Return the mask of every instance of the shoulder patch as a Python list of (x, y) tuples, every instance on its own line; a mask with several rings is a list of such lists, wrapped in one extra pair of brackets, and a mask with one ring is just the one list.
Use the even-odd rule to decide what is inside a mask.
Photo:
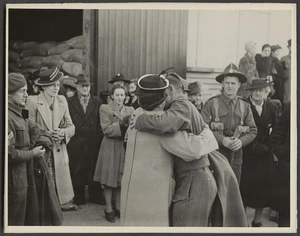
[(238, 96), (237, 97), (237, 98), (242, 100), (246, 102), (246, 103), (250, 103), (249, 102), (246, 98)]

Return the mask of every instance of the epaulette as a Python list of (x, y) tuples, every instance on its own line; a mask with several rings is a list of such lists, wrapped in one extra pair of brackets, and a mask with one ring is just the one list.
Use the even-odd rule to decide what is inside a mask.
[(217, 98), (221, 96), (221, 94), (217, 94), (219, 95), (216, 95), (212, 97), (211, 96), (208, 100), (207, 98), (207, 101), (211, 100), (215, 98)]
[(242, 100), (248, 103), (250, 102), (245, 98), (240, 96), (237, 96), (237, 98)]

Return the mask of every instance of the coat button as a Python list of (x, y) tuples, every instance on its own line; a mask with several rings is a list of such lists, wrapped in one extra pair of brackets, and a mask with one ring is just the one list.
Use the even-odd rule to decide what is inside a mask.
[(58, 147), (57, 152), (60, 152), (61, 149), (60, 150)]

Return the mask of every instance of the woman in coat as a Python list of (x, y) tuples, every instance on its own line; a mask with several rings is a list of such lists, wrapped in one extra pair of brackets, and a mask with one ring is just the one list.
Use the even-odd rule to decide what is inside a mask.
[[(97, 162), (96, 165), (94, 177), (94, 181), (100, 182), (104, 187), (104, 195), (106, 204), (105, 213), (107, 221), (111, 222), (115, 222), (115, 213), (118, 217), (120, 213), (120, 189), (124, 166), (125, 158), (125, 149), (123, 144), (124, 136), (126, 132), (128, 124), (128, 120), (135, 108), (123, 105), (125, 97), (126, 88), (120, 84), (114, 84), (111, 89), (111, 95), (112, 103), (100, 105), (100, 123), (104, 136), (101, 144)], [(115, 197), (115, 212), (112, 207), (112, 195), (114, 191)]]
[(257, 135), (253, 142), (244, 149), (243, 164), (242, 169), (241, 192), (243, 197), (244, 205), (251, 207), (256, 209), (254, 218), (252, 222), (252, 227), (261, 227), (262, 215), (263, 208), (270, 206), (270, 197), (272, 173), (275, 166), (271, 149), (270, 137), (277, 122), (277, 113), (274, 107), (266, 98), (270, 90), (270, 86), (273, 84), (264, 79), (256, 79), (248, 89), (251, 93), (249, 101), (253, 115), (258, 131)]
[(267, 44), (265, 44), (262, 46), (262, 50), (261, 54), (257, 54), (255, 55), (256, 65), (259, 79), (260, 78), (265, 78), (270, 75), (271, 75), (272, 71), (273, 63), (271, 55), (271, 45)]
[(48, 164), (52, 176), (55, 181), (55, 184), (59, 201), (63, 210), (69, 210), (76, 209), (76, 206), (72, 204), (74, 196), (73, 188), (71, 180), (69, 165), (69, 160), (66, 145), (75, 132), (75, 128), (70, 117), (69, 111), (66, 99), (63, 95), (58, 95), (60, 80), (63, 76), (63, 73), (59, 71), (57, 67), (53, 68), (45, 69), (40, 72), (40, 78), (36, 81), (37, 85), (41, 86), (43, 91), (39, 95), (33, 96), (29, 96), (27, 100), (26, 106), (29, 111), (29, 117), (38, 123), (41, 129), (49, 131), (54, 142), (54, 147), (49, 159)]

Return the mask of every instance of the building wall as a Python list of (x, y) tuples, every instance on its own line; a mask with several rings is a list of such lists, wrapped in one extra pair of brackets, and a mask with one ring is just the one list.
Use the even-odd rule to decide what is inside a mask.
[(108, 82), (112, 77), (118, 73), (122, 73), (127, 79), (137, 78), (146, 73), (159, 73), (164, 69), (175, 66), (175, 71), (184, 76), (186, 72), (187, 29), (188, 11), (174, 10), (97, 10), (93, 13), (89, 12), (87, 18), (91, 17), (95, 19), (90, 21), (86, 20), (91, 25), (84, 29), (86, 33), (91, 35), (91, 40), (86, 43), (90, 44), (90, 63), (95, 66), (90, 67), (91, 79), (95, 81), (97, 95), (102, 90), (108, 89)]
[(231, 62), (238, 64), (240, 59), (245, 53), (244, 46), (246, 42), (252, 40), (257, 43), (257, 52), (260, 53), (262, 45), (266, 43), (272, 44), (278, 44), (282, 46), (281, 56), (288, 54), (287, 45), (287, 40), (291, 38), (291, 11), (278, 11), (228, 10), (224, 11), (220, 10), (190, 10), (188, 16), (188, 35), (187, 58), (187, 79), (190, 81), (201, 81), (206, 86), (205, 95), (205, 99), (220, 92), (220, 85), (214, 79), (217, 74), (223, 71), (226, 66)]

